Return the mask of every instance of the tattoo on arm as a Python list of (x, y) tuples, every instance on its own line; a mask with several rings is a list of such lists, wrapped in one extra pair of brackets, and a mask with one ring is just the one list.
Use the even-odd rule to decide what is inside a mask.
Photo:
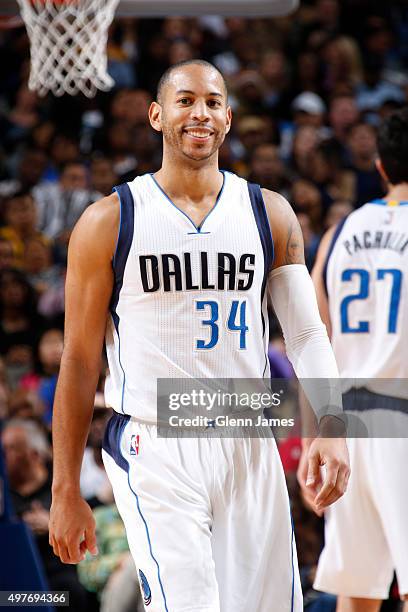
[(287, 233), (287, 238), (284, 259), (284, 265), (291, 264), (304, 263), (303, 250), (303, 241), (301, 231), (299, 226), (297, 222), (292, 221), (289, 226)]

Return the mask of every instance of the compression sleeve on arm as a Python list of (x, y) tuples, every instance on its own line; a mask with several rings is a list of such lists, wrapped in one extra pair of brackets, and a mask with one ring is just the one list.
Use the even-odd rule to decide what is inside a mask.
[(318, 420), (327, 415), (343, 417), (341, 388), (338, 369), (325, 326), (320, 317), (314, 285), (305, 265), (299, 264), (291, 264), (274, 269), (268, 276), (268, 294), (283, 331), (287, 355), (292, 364), (296, 374)]

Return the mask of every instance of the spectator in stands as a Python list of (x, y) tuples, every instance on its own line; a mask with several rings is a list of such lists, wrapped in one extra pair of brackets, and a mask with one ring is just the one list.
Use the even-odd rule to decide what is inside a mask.
[(39, 341), (35, 362), (35, 367), (31, 372), (22, 377), (20, 384), (22, 388), (35, 392), (44, 405), (44, 411), (42, 419), (47, 426), (51, 427), (52, 412), (55, 390), (61, 361), (63, 346), (63, 332), (59, 329), (51, 328), (43, 333)]
[(113, 123), (125, 123), (129, 128), (138, 125), (147, 123), (147, 115), (149, 106), (152, 100), (150, 95), (146, 90), (140, 89), (122, 89), (115, 94), (112, 101), (110, 111), (110, 118)]
[(323, 210), (327, 211), (334, 199), (346, 199), (354, 201), (355, 193), (355, 182), (353, 172), (344, 168), (342, 162), (342, 152), (341, 148), (335, 140), (328, 140), (321, 143), (310, 156), (309, 163), (309, 177), (320, 191), (322, 198)]
[(69, 610), (78, 611), (87, 609), (86, 598), (86, 592), (78, 581), (76, 566), (63, 564), (53, 553), (48, 541), (49, 512), (51, 503), (51, 476), (49, 467), (50, 453), (49, 443), (43, 431), (35, 422), (21, 419), (13, 419), (5, 423), (2, 434), (2, 443), (5, 455), (6, 466), (9, 480), (12, 503), (15, 512), (33, 531), (49, 584), (51, 590), (68, 590), (70, 594), (70, 603)]
[(4, 144), (10, 149), (22, 142), (29, 136), (30, 132), (38, 123), (40, 119), (39, 108), (39, 99), (37, 94), (28, 88), (28, 84), (22, 83), (17, 91), (15, 103), (6, 117), (2, 117), (1, 126)]
[(0, 423), (8, 416), (8, 400), (10, 393), (9, 382), (8, 382), (6, 366), (4, 359), (0, 357)]
[(81, 494), (86, 501), (93, 507), (103, 504), (109, 504), (113, 502), (113, 496), (112, 489), (104, 468), (102, 458), (102, 442), (106, 424), (111, 415), (111, 410), (105, 407), (104, 402), (97, 396), (95, 400), (95, 408), (82, 463), (80, 481)]
[(37, 211), (35, 203), (32, 196), (29, 192), (20, 192), (4, 202), (4, 216), (5, 226), (0, 229), (0, 237), (9, 241), (12, 245), (14, 254), (18, 267), (24, 266), (24, 254), (26, 243), (33, 238), (45, 239), (37, 229)]
[(334, 225), (337, 225), (353, 210), (352, 202), (345, 200), (335, 200), (331, 205), (325, 217), (324, 221), (324, 225), (325, 231)]
[(25, 244), (24, 257), (24, 268), (28, 280), (35, 290), (38, 296), (58, 285), (61, 278), (61, 267), (53, 264), (53, 260), (51, 246), (50, 242), (41, 237), (37, 236), (28, 239)]
[(42, 426), (43, 424), (44, 406), (37, 394), (32, 390), (18, 388), (13, 391), (9, 391), (7, 405), (7, 419), (18, 419), (31, 420)]
[(47, 159), (46, 155), (42, 150), (29, 148), (23, 153), (18, 165), (17, 175), (13, 178), (0, 181), (0, 198), (6, 198), (14, 196), (19, 192), (30, 192), (32, 189), (41, 179), (45, 170)]
[(38, 219), (38, 227), (47, 237), (56, 240), (58, 260), (65, 263), (67, 245), (72, 230), (82, 213), (89, 204), (101, 198), (102, 194), (91, 190), (89, 186), (87, 170), (84, 163), (78, 160), (66, 162), (58, 182), (49, 181), (41, 183), (32, 191), (37, 205)]
[(264, 143), (255, 147), (250, 158), (250, 172), (248, 178), (249, 181), (257, 183), (270, 190), (277, 191), (286, 197), (288, 196), (289, 185), (284, 165), (279, 156), (279, 150), (276, 145)]
[(304, 91), (295, 98), (292, 103), (293, 120), (296, 126), (309, 126), (317, 128), (321, 128), (323, 126), (326, 109), (325, 105), (321, 97), (312, 92)]
[(382, 179), (375, 166), (376, 148), (376, 137), (375, 128), (369, 124), (359, 123), (352, 127), (349, 134), (348, 143), (350, 151), (350, 167), (354, 176), (354, 189), (353, 200), (356, 206), (360, 206), (371, 200), (380, 196), (384, 191)]
[(310, 178), (311, 170), (311, 160), (320, 140), (318, 133), (317, 128), (309, 125), (305, 125), (298, 128), (294, 136), (292, 152), (290, 163), (292, 172), (297, 176), (304, 178)]
[(114, 171), (112, 162), (106, 157), (99, 156), (93, 159), (91, 163), (91, 174), (90, 178), (92, 190), (100, 193), (105, 196), (110, 194), (114, 185), (117, 185), (119, 181), (118, 177)]
[(35, 293), (22, 272), (14, 269), (0, 271), (0, 354), (5, 356), (8, 368), (16, 367), (20, 376), (32, 366), (33, 352), (37, 343), (39, 334), (44, 324), (43, 319), (37, 314)]
[(3, 237), (0, 229), (0, 271), (17, 266), (18, 262), (17, 257), (16, 259), (13, 243), (9, 240)]
[(53, 182), (58, 181), (61, 173), (66, 165), (71, 162), (76, 162), (79, 158), (80, 154), (79, 143), (79, 139), (75, 133), (67, 133), (57, 130), (50, 144), (50, 163), (46, 170), (44, 180)]
[(352, 95), (342, 95), (344, 94), (334, 96), (331, 101), (329, 111), (329, 122), (332, 129), (332, 136), (339, 144), (343, 149), (343, 156), (346, 160), (346, 150), (348, 137), (350, 128), (359, 121), (359, 113), (355, 99)]
[(362, 82), (363, 74), (361, 56), (357, 42), (353, 38), (342, 35), (328, 40), (323, 50), (323, 56), (325, 64), (325, 78), (324, 78), (326, 90), (336, 93), (346, 93), (349, 91), (354, 93), (356, 87)]
[(292, 185), (292, 199), (294, 209), (297, 214), (301, 212), (306, 214), (309, 218), (311, 223), (312, 231), (318, 234), (320, 233), (322, 227), (323, 211), (321, 194), (315, 185), (311, 181), (307, 181), (303, 179), (297, 179)]

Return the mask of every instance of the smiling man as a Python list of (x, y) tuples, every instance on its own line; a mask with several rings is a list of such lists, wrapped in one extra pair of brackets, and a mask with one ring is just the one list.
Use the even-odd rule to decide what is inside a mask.
[[(79, 493), (79, 472), (91, 416), (104, 336), (110, 372), (105, 391), (106, 403), (115, 410), (105, 435), (103, 456), (136, 565), (146, 608), (155, 612), (300, 612), (303, 608), (286, 484), (274, 437), (253, 436), (217, 437), (209, 434), (204, 426), (197, 438), (157, 436), (157, 380), (163, 378), (268, 378), (267, 298), (271, 299), (284, 331), (288, 353), (299, 376), (335, 378), (338, 373), (325, 329), (320, 319), (313, 286), (304, 264), (302, 235), (296, 218), (288, 203), (279, 195), (218, 169), (218, 151), (232, 123), (224, 78), (214, 66), (198, 59), (170, 67), (159, 83), (157, 100), (149, 107), (150, 125), (163, 135), (163, 162), (159, 172), (138, 177), (87, 209), (73, 233), (70, 244), (66, 293), (66, 339), (56, 397), (53, 428), (54, 450), (53, 506), (51, 511), (50, 544), (65, 563), (77, 563), (87, 550), (97, 554), (93, 516)], [(329, 441), (321, 435), (311, 444), (309, 454), (310, 483), (317, 483), (320, 465), (326, 464), (326, 479), (314, 502), (324, 508), (343, 494), (348, 480), (348, 457), (344, 438)], [(333, 418), (327, 410), (321, 420), (322, 434)]]

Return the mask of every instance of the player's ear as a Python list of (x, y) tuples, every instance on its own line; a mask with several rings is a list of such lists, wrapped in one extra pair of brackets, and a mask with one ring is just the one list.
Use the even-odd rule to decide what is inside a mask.
[(161, 124), (161, 120), (162, 106), (157, 102), (155, 101), (151, 103), (148, 114), (150, 123), (154, 130), (160, 132), (162, 131)]
[(232, 117), (232, 110), (230, 106), (228, 106), (226, 112), (227, 121), (226, 125), (226, 129), (225, 134), (229, 133), (231, 127)]
[(379, 158), (376, 158), (375, 161), (375, 165), (377, 169), (377, 170), (382, 178), (386, 183), (389, 183), (389, 180), (386, 174), (381, 161)]

